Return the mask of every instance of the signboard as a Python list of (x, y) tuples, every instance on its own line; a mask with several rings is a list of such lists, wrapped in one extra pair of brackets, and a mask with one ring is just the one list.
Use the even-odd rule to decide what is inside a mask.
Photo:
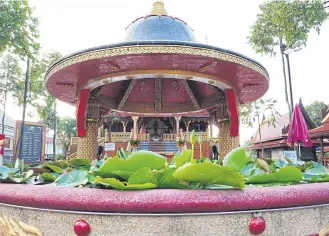
[(297, 152), (295, 151), (284, 151), (283, 153), (283, 157), (285, 157), (291, 160), (293, 162), (291, 163), (297, 164), (298, 159), (297, 158)]
[(29, 163), (41, 162), (42, 155), (43, 149), (42, 150), (43, 144), (43, 127), (32, 125), (24, 125), (23, 129), (22, 144), (20, 158), (26, 162)]
[(115, 143), (104, 143), (104, 151), (114, 151), (115, 149)]

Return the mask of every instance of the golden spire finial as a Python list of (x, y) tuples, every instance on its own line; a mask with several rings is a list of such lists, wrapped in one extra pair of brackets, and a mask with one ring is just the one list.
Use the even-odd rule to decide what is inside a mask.
[(151, 15), (167, 15), (167, 13), (165, 9), (164, 4), (162, 0), (156, 0), (153, 4), (153, 8), (151, 12)]

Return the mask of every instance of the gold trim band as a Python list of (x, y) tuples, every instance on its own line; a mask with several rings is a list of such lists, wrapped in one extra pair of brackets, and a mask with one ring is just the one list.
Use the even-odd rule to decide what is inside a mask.
[(218, 59), (224, 61), (230, 62), (244, 66), (253, 70), (259, 73), (269, 80), (269, 76), (265, 69), (258, 65), (244, 58), (238, 56), (223, 52), (218, 51), (211, 49), (201, 48), (188, 46), (168, 45), (135, 45), (133, 46), (127, 46), (110, 48), (91, 51), (80, 54), (67, 58), (60, 62), (56, 65), (48, 70), (45, 79), (46, 82), (53, 74), (71, 65), (79, 63), (96, 59), (112, 57), (117, 56), (132, 55), (141, 54), (183, 54), (201, 56)]

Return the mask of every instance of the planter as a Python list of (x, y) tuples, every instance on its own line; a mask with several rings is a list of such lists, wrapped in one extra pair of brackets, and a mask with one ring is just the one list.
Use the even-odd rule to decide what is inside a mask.
[(60, 235), (74, 235), (75, 222), (86, 222), (91, 230), (90, 236), (107, 235), (224, 235), (245, 236), (252, 235), (249, 231), (259, 232), (259, 228), (265, 228), (263, 235), (269, 236), (286, 235), (284, 236), (311, 235), (319, 232), (321, 228), (329, 223), (329, 183), (319, 183), (278, 187), (256, 187), (243, 190), (226, 190), (222, 191), (210, 190), (188, 190), (160, 189), (140, 191), (122, 191), (99, 189), (4, 184), (0, 184), (0, 214), (36, 227), (48, 236), (58, 235), (60, 229)]

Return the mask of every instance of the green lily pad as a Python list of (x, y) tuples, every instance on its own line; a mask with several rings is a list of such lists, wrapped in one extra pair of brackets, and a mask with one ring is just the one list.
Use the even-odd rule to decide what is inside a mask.
[(50, 163), (43, 163), (42, 166), (47, 168), (51, 170), (56, 173), (59, 173), (60, 174), (64, 172), (65, 171), (61, 168), (55, 165), (53, 165)]
[(223, 166), (228, 167), (229, 167), (235, 170), (240, 171), (244, 168), (249, 161), (250, 159), (247, 154), (244, 148), (242, 147), (240, 147), (233, 150), (224, 158), (223, 162)]
[(236, 187), (237, 188), (244, 188), (245, 185), (243, 176), (238, 172), (232, 169), (227, 167), (223, 167), (216, 164), (210, 163), (199, 163), (195, 164), (187, 163), (176, 170), (173, 174), (174, 178), (185, 181), (199, 183), (208, 185), (213, 184), (219, 184)]
[(173, 168), (166, 167), (166, 168), (159, 170), (154, 170), (153, 172), (156, 180), (157, 188), (164, 189), (185, 189), (189, 188), (188, 183), (184, 182), (185, 181), (180, 181), (174, 178), (173, 174), (175, 171), (175, 169)]
[(42, 178), (47, 182), (53, 182), (57, 179), (59, 175), (58, 174), (56, 175), (53, 173), (51, 173), (45, 172), (41, 174)]
[(215, 184), (213, 184), (208, 186), (204, 189), (219, 190), (230, 190), (235, 189), (234, 187), (230, 186)]
[(124, 159), (117, 157), (110, 158), (106, 160), (96, 173), (103, 178), (112, 177), (108, 175), (118, 175), (123, 178), (127, 180), (130, 176), (138, 170), (144, 167), (147, 167), (151, 169), (160, 169), (164, 167), (166, 163), (166, 158), (156, 153), (148, 151), (140, 151), (132, 153), (127, 159)]
[(290, 166), (288, 166), (280, 169), (278, 172), (270, 174), (264, 174), (252, 176), (245, 182), (248, 184), (263, 184), (281, 182), (298, 182), (302, 180), (303, 179), (303, 175), (301, 171), (298, 168)]
[(14, 174), (18, 172), (20, 170), (16, 168), (9, 168), (5, 166), (0, 166), (0, 179), (6, 179), (8, 178), (8, 174)]
[(153, 173), (151, 169), (147, 167), (145, 167), (138, 170), (130, 176), (129, 180), (128, 181), (128, 185), (151, 183), (154, 183), (155, 181), (155, 179)]
[(19, 174), (9, 173), (8, 176), (10, 180), (16, 183), (23, 183), (27, 181), (33, 174), (34, 173), (33, 170), (29, 170), (29, 171), (22, 173), (24, 174)]
[(247, 177), (251, 175), (252, 175), (252, 169), (253, 171), (256, 167), (256, 163), (251, 163), (247, 164), (241, 171), (241, 174)]
[(191, 161), (192, 151), (192, 150), (187, 149), (185, 150), (179, 155), (174, 158), (174, 163), (177, 169), (178, 167), (179, 169), (179, 167), (184, 165), (184, 164), (189, 162)]
[(85, 185), (88, 181), (88, 173), (87, 171), (79, 170), (74, 170), (67, 173), (67, 174), (60, 178), (56, 184), (58, 186), (76, 187), (80, 185)]
[(120, 181), (114, 178), (104, 178), (104, 179), (98, 176), (94, 178), (94, 181), (95, 183), (100, 184), (106, 187), (110, 187), (115, 189), (126, 190), (136, 190), (151, 189), (156, 188), (156, 184), (152, 183), (139, 184), (135, 184), (127, 185)]
[(275, 160), (274, 164), (277, 168), (281, 168), (287, 166), (288, 166), (287, 162), (283, 161), (285, 160), (280, 159), (276, 161)]
[(76, 158), (69, 161), (70, 166), (71, 165), (77, 167), (86, 166), (90, 166), (91, 164), (90, 160), (86, 158)]

